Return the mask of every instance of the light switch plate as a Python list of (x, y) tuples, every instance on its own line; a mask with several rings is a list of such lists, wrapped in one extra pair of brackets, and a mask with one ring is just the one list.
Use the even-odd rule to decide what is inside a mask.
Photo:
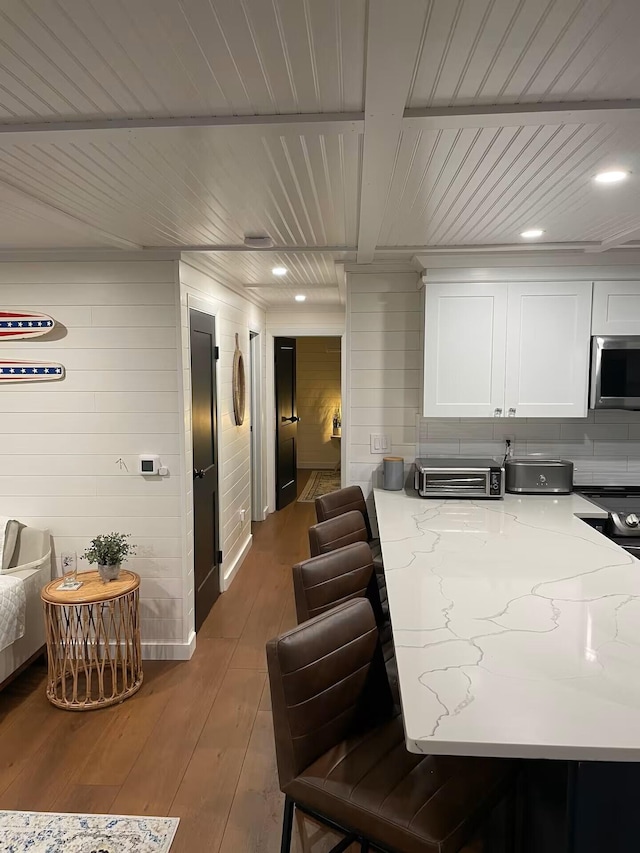
[(370, 453), (375, 454), (382, 454), (390, 452), (391, 446), (390, 436), (386, 434), (370, 434)]

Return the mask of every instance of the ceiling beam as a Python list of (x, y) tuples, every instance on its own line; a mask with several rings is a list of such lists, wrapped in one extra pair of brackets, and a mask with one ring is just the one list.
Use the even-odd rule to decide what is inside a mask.
[(64, 211), (47, 201), (14, 185), (9, 181), (2, 179), (0, 183), (0, 193), (9, 195), (19, 200), (26, 201), (42, 211), (41, 215), (48, 216), (51, 220), (59, 222), (75, 231), (96, 239), (103, 244), (120, 249), (141, 249), (142, 246), (89, 223)]
[(406, 109), (404, 113), (403, 126), (407, 129), (437, 130), (485, 127), (490, 128), (516, 126), (528, 126), (615, 122), (619, 123), (640, 120), (640, 99), (627, 100), (564, 102), (555, 103), (511, 104), (415, 109)]
[(154, 251), (158, 251), (163, 249), (178, 250), (184, 252), (251, 252), (257, 254), (290, 253), (302, 254), (343, 253), (356, 253), (356, 246), (327, 245), (323, 246), (296, 245), (286, 246), (274, 246), (262, 248), (247, 247), (243, 244), (197, 244), (189, 245), (164, 247), (160, 246), (146, 246), (142, 248)]
[(358, 251), (357, 263), (370, 263), (373, 259), (385, 211), (387, 196), (404, 119), (404, 111), (416, 64), (427, 7), (423, 0), (405, 0), (401, 3), (393, 3), (388, 0), (369, 0), (368, 8), (365, 83), (365, 105), (363, 157), (359, 212)]
[(362, 130), (364, 119), (364, 112), (347, 112), (343, 113), (329, 113), (221, 116), (184, 116), (137, 118), (127, 118), (40, 122), (0, 123), (0, 134), (8, 135), (68, 132), (159, 129), (214, 128), (222, 130), (231, 128), (284, 129), (290, 126), (297, 130), (322, 125), (324, 130), (331, 129), (332, 125), (337, 130)]
[(638, 239), (640, 239), (640, 228), (636, 225), (608, 238), (603, 240), (595, 245), (585, 250), (588, 252), (605, 252), (615, 248), (626, 248), (626, 244)]

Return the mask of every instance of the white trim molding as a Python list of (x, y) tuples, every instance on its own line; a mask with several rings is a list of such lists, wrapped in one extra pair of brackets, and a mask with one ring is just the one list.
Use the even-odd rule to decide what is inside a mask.
[(241, 550), (227, 568), (224, 561), (221, 565), (221, 576), (222, 580), (221, 589), (222, 594), (228, 590), (251, 548), (253, 539), (250, 533)]
[(192, 628), (187, 642), (151, 641), (142, 641), (141, 645), (142, 657), (143, 660), (166, 660), (185, 661), (190, 660), (194, 653), (196, 648), (196, 634)]

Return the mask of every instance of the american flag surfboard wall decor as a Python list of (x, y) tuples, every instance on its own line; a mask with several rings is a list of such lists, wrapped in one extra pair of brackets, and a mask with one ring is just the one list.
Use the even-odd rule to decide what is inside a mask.
[(37, 337), (48, 333), (55, 327), (55, 321), (50, 317), (43, 314), (25, 311), (8, 309), (0, 311), (0, 341), (9, 340), (19, 340)]
[(0, 384), (11, 382), (42, 381), (52, 381), (62, 379), (66, 372), (61, 364), (52, 362), (29, 360), (0, 359)]

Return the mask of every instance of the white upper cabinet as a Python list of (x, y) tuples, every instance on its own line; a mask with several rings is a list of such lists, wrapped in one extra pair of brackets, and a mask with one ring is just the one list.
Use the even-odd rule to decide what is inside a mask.
[(424, 365), (424, 417), (583, 417), (587, 416), (592, 282), (499, 282), (495, 283), (431, 284), (426, 285)]
[(592, 335), (640, 335), (640, 281), (594, 281), (592, 320)]
[(586, 417), (588, 402), (588, 379), (592, 283), (588, 282), (528, 283), (508, 284), (508, 293), (505, 400), (506, 415), (516, 417)]
[(505, 345), (507, 302), (507, 284), (460, 284), (428, 285), (426, 289), (426, 314), (424, 360), (424, 415), (447, 417), (490, 417), (499, 416), (504, 405)]

